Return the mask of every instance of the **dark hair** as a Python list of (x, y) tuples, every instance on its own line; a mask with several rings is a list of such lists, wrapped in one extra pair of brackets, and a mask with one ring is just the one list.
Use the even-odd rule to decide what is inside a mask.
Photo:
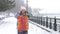
[[(23, 14), (21, 10), (20, 13), (21, 16)], [(25, 14), (29, 12), (25, 11)]]

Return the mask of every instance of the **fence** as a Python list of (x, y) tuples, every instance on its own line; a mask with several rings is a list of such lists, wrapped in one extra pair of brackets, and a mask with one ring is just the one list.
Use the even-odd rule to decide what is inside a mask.
[(39, 17), (33, 16), (33, 18), (32, 16), (30, 20), (35, 22), (40, 25), (45, 26), (47, 28), (51, 29), (55, 31), (59, 31), (60, 33), (60, 19), (55, 17), (54, 18), (46, 17), (41, 17), (43, 16)]

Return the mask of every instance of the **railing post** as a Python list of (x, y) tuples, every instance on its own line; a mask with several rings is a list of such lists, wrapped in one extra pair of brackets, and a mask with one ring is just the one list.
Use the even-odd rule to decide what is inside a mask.
[(38, 20), (40, 26), (40, 17), (38, 17), (39, 22)]
[(41, 17), (41, 26), (42, 24), (42, 15)]
[(43, 26), (45, 26), (45, 17), (43, 17)]
[(60, 31), (60, 23), (59, 25), (59, 33)]
[(54, 19), (54, 25), (53, 23), (54, 27), (54, 29), (53, 27), (54, 31), (57, 31), (57, 27), (56, 20), (56, 16)]
[(37, 25), (38, 23), (38, 15), (37, 17)]
[(41, 26), (41, 16), (39, 19), (39, 23)]
[(46, 27), (48, 27), (48, 17), (46, 17)]
[(40, 20), (39, 21), (40, 23), (38, 24), (41, 24), (41, 17), (39, 18)]
[(39, 19), (37, 15), (37, 22), (39, 25)]
[(52, 28), (51, 17), (50, 20), (49, 28), (52, 29)]

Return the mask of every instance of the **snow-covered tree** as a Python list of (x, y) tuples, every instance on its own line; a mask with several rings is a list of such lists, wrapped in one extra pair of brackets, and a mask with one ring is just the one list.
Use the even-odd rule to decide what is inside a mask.
[(0, 11), (6, 10), (15, 5), (15, 3), (14, 5), (15, 0), (11, 1), (13, 0), (0, 0)]

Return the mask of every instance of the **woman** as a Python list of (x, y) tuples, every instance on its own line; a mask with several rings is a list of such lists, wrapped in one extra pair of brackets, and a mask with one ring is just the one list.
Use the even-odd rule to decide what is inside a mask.
[(18, 28), (17, 26), (18, 30), (18, 34), (29, 34), (27, 33), (28, 29), (28, 15), (26, 9), (27, 8), (22, 8), (20, 12), (20, 13), (17, 18), (18, 18)]

